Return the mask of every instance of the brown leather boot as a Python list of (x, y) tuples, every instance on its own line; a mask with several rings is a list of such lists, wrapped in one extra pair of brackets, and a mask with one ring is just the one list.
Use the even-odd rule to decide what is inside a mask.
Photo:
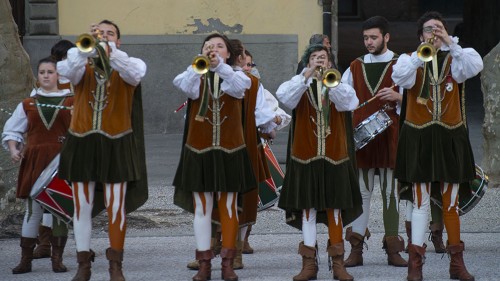
[(72, 281), (86, 281), (90, 280), (91, 276), (91, 264), (94, 260), (95, 254), (94, 252), (90, 250), (91, 251), (85, 251), (77, 252), (77, 256), (78, 268), (76, 275), (73, 277)]
[(221, 271), (221, 278), (225, 281), (238, 281), (238, 277), (234, 271), (233, 269), (233, 265), (234, 259), (236, 255), (236, 249), (222, 248), (221, 251), (220, 255), (222, 259), (221, 266), (222, 266)]
[(244, 240), (242, 252), (244, 254), (252, 254), (254, 253), (254, 249), (250, 246), (248, 239), (251, 231), (252, 230), (252, 226), (250, 224), (247, 229)]
[(25, 273), (30, 272), (32, 271), (32, 267), (33, 253), (36, 243), (37, 238), (33, 238), (21, 237), (20, 245), (22, 249), (22, 254), (20, 263), (13, 269), (12, 268), (12, 273), (15, 274), (21, 274)]
[(52, 253), (51, 258), (52, 266), (52, 270), (57, 273), (63, 272), (67, 272), (67, 268), (63, 263), (63, 256), (64, 250), (67, 240), (68, 236), (64, 236), (62, 237), (51, 237), (50, 242), (52, 246)]
[(302, 267), (301, 272), (297, 275), (293, 277), (293, 281), (301, 281), (316, 280), (318, 271), (317, 256), (317, 251), (316, 247), (312, 247), (306, 246), (303, 242), (299, 242), (298, 254), (302, 256)]
[[(222, 245), (221, 238), (221, 232), (218, 230), (217, 230), (215, 238), (211, 238), (211, 249), (213, 252), (215, 256), (219, 255), (221, 250)], [(198, 260), (193, 260), (187, 264), (187, 268), (193, 270), (199, 270), (199, 264)]]
[(411, 231), (412, 233), (411, 225), (411, 221), (405, 221), (405, 226), (407, 237), (407, 244), (405, 248), (405, 253), (408, 253), (408, 245), (411, 244), (412, 240), (411, 239)]
[(409, 244), (408, 247), (409, 251), (408, 272), (407, 280), (410, 281), (421, 281), (423, 280), (422, 273), (422, 269), (423, 265), (425, 262), (425, 255), (426, 247), (425, 243), (422, 247), (412, 244)]
[(109, 261), (109, 267), (110, 281), (125, 281), (125, 278), (122, 271), (122, 267), (123, 255), (124, 251), (122, 250), (118, 250), (110, 248), (109, 247), (106, 251), (106, 257)]
[(47, 226), (40, 225), (39, 227), (38, 240), (38, 244), (35, 249), (33, 253), (33, 258), (36, 259), (47, 258), (51, 257), (51, 244), (50, 239), (52, 236), (52, 229), (49, 227), (45, 227)]
[(445, 253), (446, 249), (443, 242), (443, 235), (444, 225), (441, 223), (437, 223), (431, 222), (429, 228), (430, 229), (429, 240), (433, 243), (435, 250), (436, 253)]
[(203, 281), (210, 280), (211, 278), (211, 261), (215, 256), (213, 250), (209, 249), (211, 250), (201, 251), (196, 250), (196, 260), (199, 261), (199, 268), (197, 274), (191, 279), (194, 281)]
[(335, 280), (346, 281), (352, 281), (354, 280), (353, 276), (348, 273), (345, 268), (344, 261), (344, 252), (345, 254), (344, 246), (344, 242), (334, 244), (330, 244), (330, 241), (328, 240), (327, 250), (329, 258), (329, 266), (331, 271), (333, 271), (333, 277)]
[(242, 256), (243, 244), (245, 242), (241, 241), (237, 241), (236, 244), (236, 256), (233, 263), (233, 269), (237, 270), (245, 268), (244, 267), (243, 260)]
[(458, 280), (463, 281), (474, 281), (475, 279), (467, 270), (464, 263), (463, 256), (464, 247), (464, 243), (462, 241), (457, 245), (447, 245), (447, 251), (451, 258), (449, 271), (450, 275), (450, 279)]
[(363, 255), (362, 257), (363, 250), (364, 238), (369, 239), (370, 235), (367, 228), (364, 236), (361, 235), (352, 231), (352, 227), (348, 227), (346, 230), (345, 240), (349, 241), (351, 245), (351, 251), (348, 258), (345, 261), (344, 267), (348, 267), (363, 266)]
[(401, 258), (400, 251), (401, 253), (404, 249), (404, 241), (402, 237), (398, 235), (399, 236), (388, 236), (384, 237), (383, 242), (383, 249), (385, 249), (387, 255), (388, 265), (392, 265), (398, 267), (407, 267), (408, 265), (407, 261), (402, 257)]

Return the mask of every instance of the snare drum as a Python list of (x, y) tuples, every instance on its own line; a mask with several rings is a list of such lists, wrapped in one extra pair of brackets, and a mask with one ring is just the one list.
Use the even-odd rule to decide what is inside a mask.
[(358, 150), (362, 148), (366, 145), (372, 140), (379, 134), (389, 127), (393, 122), (389, 116), (383, 108), (370, 116), (355, 127), (354, 132), (355, 149)]
[(487, 189), (488, 183), (488, 178), (485, 174), (481, 167), (476, 164), (475, 169), (476, 167), (476, 175), (474, 180), (470, 182), (470, 186), (471, 190), (470, 194), (468, 194), (459, 199), (459, 214), (464, 215), (472, 209), (477, 205), (484, 195)]
[(59, 153), (49, 164), (40, 175), (34, 184), (31, 191), (30, 197), (42, 205), (42, 207), (46, 209), (54, 215), (69, 225), (73, 219), (74, 207), (72, 191), (70, 183), (57, 177), (59, 164)]
[[(470, 193), (463, 196), (459, 198), (459, 203), (458, 210), (460, 216), (464, 215), (474, 208), (477, 205), (484, 195), (487, 189), (488, 183), (488, 178), (485, 174), (481, 167), (480, 168), (476, 163), (475, 168), (476, 172), (475, 179), (469, 183), (470, 189)], [(436, 198), (432, 195), (431, 199), (436, 205), (442, 208), (441, 198)]]
[(268, 208), (273, 206), (278, 201), (279, 197), (279, 193), (282, 187), (284, 176), (284, 174), (280, 166), (271, 149), (267, 143), (264, 143), (264, 150), (266, 157), (267, 163), (271, 174), (271, 178), (267, 179), (265, 182), (261, 182), (259, 185), (258, 212)]

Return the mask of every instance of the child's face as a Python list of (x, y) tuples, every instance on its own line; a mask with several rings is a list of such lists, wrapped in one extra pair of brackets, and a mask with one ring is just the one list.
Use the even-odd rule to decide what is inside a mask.
[(41, 88), (45, 90), (54, 90), (54, 88), (57, 88), (58, 76), (58, 74), (56, 70), (56, 66), (52, 63), (41, 63), (38, 68), (38, 81)]

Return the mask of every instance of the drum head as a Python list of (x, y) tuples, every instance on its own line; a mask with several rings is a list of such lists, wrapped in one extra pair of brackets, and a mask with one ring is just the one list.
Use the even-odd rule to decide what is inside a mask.
[(59, 166), (59, 162), (60, 156), (58, 153), (55, 157), (42, 172), (38, 178), (35, 182), (31, 190), (30, 197), (34, 199), (35, 199), (40, 192), (50, 183), (57, 172)]

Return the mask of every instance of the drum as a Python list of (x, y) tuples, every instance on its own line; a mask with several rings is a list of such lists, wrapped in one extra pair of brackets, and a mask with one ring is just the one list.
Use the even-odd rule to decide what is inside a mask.
[(488, 178), (485, 174), (483, 170), (476, 164), (475, 169), (476, 167), (476, 175), (474, 180), (470, 182), (471, 193), (467, 196), (463, 196), (463, 198), (459, 198), (459, 212), (460, 216), (465, 214), (475, 207), (483, 197), (487, 189), (488, 183)]
[(273, 206), (278, 201), (279, 197), (279, 193), (283, 184), (284, 174), (281, 168), (270, 147), (267, 143), (264, 143), (264, 149), (268, 166), (271, 174), (271, 178), (267, 179), (266, 181), (259, 184), (258, 205), (258, 211), (261, 211)]
[(354, 132), (355, 149), (358, 150), (362, 148), (366, 145), (372, 140), (379, 134), (389, 127), (393, 122), (383, 108), (370, 116), (355, 127)]
[(42, 205), (42, 207), (46, 209), (54, 215), (69, 225), (73, 219), (74, 207), (72, 191), (70, 183), (61, 179), (57, 176), (59, 164), (59, 155), (57, 155), (42, 172), (32, 188), (30, 196), (33, 200), (35, 200)]
[[(481, 167), (480, 168), (476, 163), (475, 168), (476, 172), (475, 179), (469, 183), (470, 187), (470, 194), (468, 194), (459, 198), (459, 206), (458, 210), (460, 216), (464, 215), (474, 208), (477, 205), (484, 195), (487, 189), (488, 183), (488, 178), (485, 174)], [(438, 206), (442, 209), (442, 201), (439, 194), (431, 196), (431, 200)]]

